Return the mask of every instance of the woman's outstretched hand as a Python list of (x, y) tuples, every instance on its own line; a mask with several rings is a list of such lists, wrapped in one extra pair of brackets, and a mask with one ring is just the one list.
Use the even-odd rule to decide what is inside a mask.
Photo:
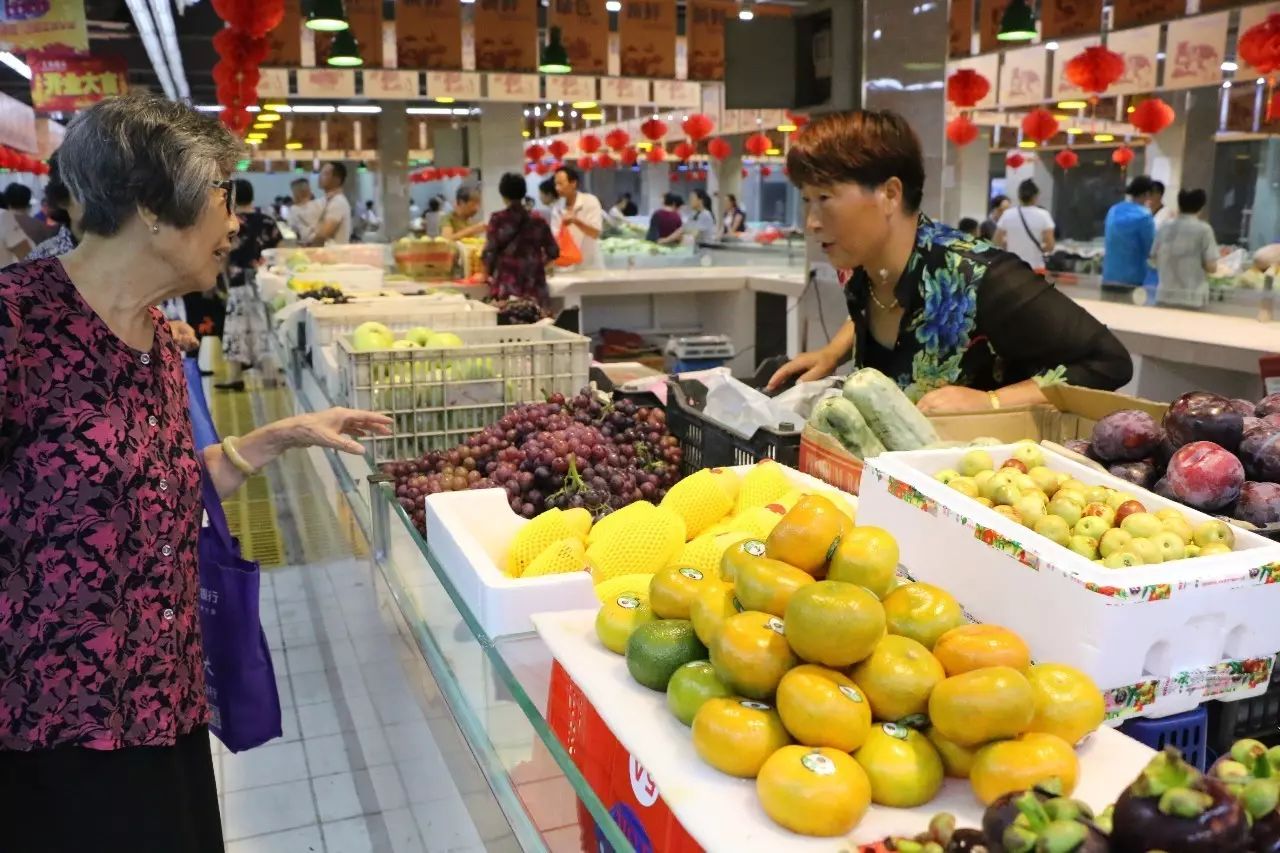
[(323, 411), (298, 415), (277, 422), (272, 427), (283, 449), (313, 447), (321, 447), (358, 455), (364, 454), (364, 447), (356, 439), (361, 437), (390, 435), (392, 420), (385, 415), (340, 407), (335, 407)]

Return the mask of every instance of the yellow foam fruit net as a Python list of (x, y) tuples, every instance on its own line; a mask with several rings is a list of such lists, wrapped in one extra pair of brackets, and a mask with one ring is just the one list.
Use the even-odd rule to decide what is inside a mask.
[(521, 577), (528, 566), (544, 551), (557, 541), (577, 537), (576, 533), (565, 520), (563, 511), (557, 508), (552, 508), (537, 516), (521, 527), (517, 532), (508, 550), (505, 568), (506, 573), (513, 577)]
[(713, 468), (707, 469), (716, 479), (717, 484), (724, 490), (731, 503), (735, 504), (741, 487), (742, 479), (738, 472), (730, 468)]
[(741, 532), (754, 538), (766, 539), (775, 526), (781, 521), (783, 515), (767, 507), (755, 507), (746, 510), (733, 517), (728, 529), (729, 532)]
[(603, 603), (611, 600), (615, 600), (618, 596), (629, 593), (642, 598), (647, 602), (649, 588), (653, 575), (645, 573), (637, 574), (619, 575), (595, 585), (594, 590), (599, 600)]
[(733, 502), (719, 482), (720, 478), (707, 469), (702, 469), (673, 485), (661, 502), (660, 506), (671, 510), (681, 517), (685, 524), (687, 535), (692, 539), (728, 514), (733, 507)]
[(612, 526), (606, 534), (596, 539), (588, 546), (586, 554), (594, 582), (598, 583), (620, 575), (643, 573), (651, 574), (667, 566), (685, 545), (685, 530), (683, 520), (669, 509), (659, 507), (644, 515), (638, 520)]
[(590, 512), (583, 508), (574, 508), (564, 511), (564, 519), (566, 523), (577, 534), (579, 538), (585, 542), (589, 534), (592, 524), (592, 518)]
[(740, 513), (746, 509), (763, 506), (775, 501), (794, 489), (785, 473), (783, 466), (771, 460), (763, 460), (755, 465), (742, 479), (734, 513)]
[(610, 534), (610, 531), (630, 523), (637, 522), (650, 512), (656, 509), (654, 505), (645, 501), (638, 501), (613, 512), (605, 516), (595, 523), (589, 532), (587, 539), (588, 547)]
[(716, 535), (704, 533), (687, 542), (670, 565), (697, 569), (710, 578), (718, 577), (721, 559), (727, 544), (721, 544)]
[(528, 565), (521, 576), (522, 579), (581, 571), (585, 570), (587, 563), (585, 551), (581, 539), (575, 535), (570, 538), (557, 541), (546, 549)]

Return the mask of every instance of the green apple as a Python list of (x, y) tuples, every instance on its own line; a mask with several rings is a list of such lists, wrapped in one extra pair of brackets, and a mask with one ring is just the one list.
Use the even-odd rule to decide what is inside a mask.
[(1201, 557), (1201, 548), (1193, 542), (1187, 544), (1185, 550), (1187, 559)]
[(418, 326), (410, 329), (404, 333), (404, 339), (412, 341), (417, 345), (424, 348), (434, 334), (433, 331), (425, 327)]
[(1046, 516), (1047, 512), (1047, 502), (1042, 493), (1038, 492), (1025, 493), (1012, 507), (1019, 512), (1024, 525), (1033, 529), (1037, 521)]
[(958, 471), (951, 469), (944, 469), (934, 474), (934, 479), (944, 484), (949, 484), (954, 479), (961, 476)]
[(1073, 502), (1082, 510), (1086, 503), (1083, 492), (1074, 489), (1066, 488), (1059, 488), (1053, 497), (1059, 500), (1068, 500)]
[(995, 504), (1011, 506), (1017, 502), (1022, 496), (1022, 492), (1016, 485), (1010, 484), (1006, 484), (997, 487), (991, 496)]
[(1103, 564), (1106, 568), (1115, 569), (1130, 568), (1143, 565), (1142, 559), (1131, 551), (1124, 550), (1114, 552), (1103, 560)]
[(1163, 562), (1162, 551), (1153, 539), (1136, 537), (1129, 542), (1127, 550), (1139, 556), (1145, 564), (1155, 564)]
[(1057, 473), (1046, 467), (1042, 466), (1038, 466), (1029, 470), (1028, 474), (1032, 479), (1038, 489), (1043, 492), (1049, 497), (1054, 496), (1058, 489), (1058, 478)]
[(1103, 502), (1091, 502), (1083, 508), (1082, 515), (1086, 517), (1098, 517), (1105, 521), (1108, 528), (1114, 526), (1115, 511)]
[(1200, 547), (1199, 556), (1203, 557), (1224, 554), (1232, 553), (1232, 548), (1224, 542), (1211, 542)]
[(1186, 555), (1186, 544), (1177, 533), (1165, 530), (1148, 540), (1155, 544), (1159, 551), (1164, 562), (1184, 559)]
[(1016, 442), (1011, 455), (1025, 464), (1028, 470), (1044, 465), (1044, 456), (1040, 447), (1036, 442), (1029, 440)]
[(1086, 503), (1106, 503), (1113, 490), (1105, 486), (1090, 486), (1085, 492)]
[(970, 450), (962, 457), (958, 466), (958, 470), (962, 475), (972, 477), (981, 471), (994, 469), (994, 462), (990, 454), (982, 450)]
[(1090, 560), (1096, 559), (1098, 553), (1097, 549), (1098, 545), (1097, 541), (1091, 537), (1078, 535), (1071, 536), (1067, 546), (1070, 550), (1083, 557)]
[(950, 480), (946, 485), (950, 488), (973, 499), (979, 496), (979, 490), (977, 485), (972, 478), (959, 476)]
[(411, 340), (407, 339), (403, 339), (392, 342), (391, 349), (401, 350), (408, 349), (416, 349), (420, 348), (418, 344)]
[(1183, 512), (1174, 508), (1167, 508), (1157, 512), (1156, 515), (1163, 520), (1176, 519), (1185, 519)]
[(1135, 512), (1124, 517), (1120, 527), (1136, 538), (1149, 538), (1162, 531), (1163, 527), (1161, 520), (1153, 514), (1144, 512)]
[(1124, 550), (1133, 539), (1131, 534), (1119, 528), (1112, 528), (1104, 533), (1100, 540), (1099, 551), (1104, 559), (1117, 551)]
[(1049, 514), (1041, 517), (1034, 525), (1033, 531), (1058, 544), (1066, 547), (1071, 537), (1071, 529), (1067, 522), (1060, 516)]
[(994, 508), (995, 505), (994, 502), (989, 499), (984, 497), (979, 496), (973, 499), (978, 503), (988, 508)]
[(1014, 484), (1015, 472), (1005, 469), (992, 475), (983, 482), (980, 486), (980, 491), (983, 497), (995, 500), (995, 491), (1003, 486)]
[(1216, 519), (1203, 522), (1194, 529), (1194, 542), (1201, 547), (1202, 556), (1207, 545), (1220, 543), (1224, 544), (1230, 549), (1234, 547), (1235, 537), (1233, 530), (1227, 523)]
[(995, 470), (985, 470), (979, 472), (973, 476), (973, 479), (980, 488), (995, 475)]
[(1001, 515), (1018, 524), (1022, 524), (1022, 518), (1018, 511), (1011, 506), (1005, 505), (998, 505), (993, 508), (996, 513)]
[(1084, 536), (1099, 541), (1101, 538), (1110, 528), (1106, 521), (1099, 517), (1086, 515), (1081, 517), (1077, 523), (1073, 526), (1073, 534), (1077, 536)]
[(1111, 509), (1116, 510), (1123, 504), (1131, 500), (1135, 500), (1135, 496), (1127, 492), (1121, 491), (1114, 491), (1107, 498), (1106, 503)]
[(370, 321), (358, 325), (352, 334), (352, 346), (358, 352), (388, 349), (393, 345), (395, 337), (388, 327), (381, 323)]
[(1014, 483), (1023, 493), (1029, 492), (1040, 491), (1034, 479), (1027, 474), (1023, 473), (1015, 474)]
[(451, 332), (438, 332), (432, 334), (423, 346), (430, 349), (449, 349), (463, 347), (465, 343), (462, 338)]
[(1067, 479), (1060, 484), (1060, 489), (1066, 489), (1080, 492), (1083, 497), (1090, 487), (1086, 484), (1067, 475)]
[(1069, 527), (1073, 527), (1080, 519), (1082, 515), (1080, 506), (1073, 502), (1056, 496), (1049, 504), (1047, 508), (1049, 514), (1060, 517), (1066, 522)]
[(1192, 544), (1194, 537), (1194, 532), (1192, 526), (1183, 515), (1174, 511), (1174, 515), (1170, 517), (1163, 517), (1159, 513), (1156, 517), (1161, 517), (1164, 530), (1178, 535), (1181, 539), (1184, 545)]

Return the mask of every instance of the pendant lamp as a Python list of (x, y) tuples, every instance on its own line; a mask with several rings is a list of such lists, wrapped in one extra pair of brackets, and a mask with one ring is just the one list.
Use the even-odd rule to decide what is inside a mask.
[(1028, 0), (1010, 0), (1001, 18), (1001, 27), (996, 39), (1002, 41), (1030, 41), (1037, 36), (1034, 13)]
[(314, 0), (311, 10), (306, 19), (305, 26), (313, 31), (334, 32), (347, 30), (349, 26), (342, 0)]
[(554, 26), (550, 28), (548, 41), (542, 49), (538, 69), (542, 74), (568, 74), (572, 70), (567, 51), (562, 42), (561, 31), (559, 27)]
[(364, 65), (357, 40), (350, 30), (346, 29), (338, 32), (334, 36), (327, 61), (328, 65), (338, 67), (358, 67)]

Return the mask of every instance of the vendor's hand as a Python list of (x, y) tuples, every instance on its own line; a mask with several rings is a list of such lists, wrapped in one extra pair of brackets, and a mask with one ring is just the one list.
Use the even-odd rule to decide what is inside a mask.
[(991, 399), (987, 392), (958, 386), (945, 386), (929, 392), (923, 396), (916, 407), (924, 414), (951, 413), (985, 411), (992, 410)]
[(171, 335), (176, 345), (185, 352), (192, 352), (199, 349), (200, 343), (193, 327), (184, 321), (170, 319), (169, 323)]
[(568, 214), (562, 218), (561, 222), (562, 228), (579, 224), (575, 216)]
[(352, 437), (383, 436), (390, 435), (392, 420), (385, 415), (339, 407), (335, 407), (324, 411), (299, 415), (282, 420), (272, 426), (280, 449), (320, 447), (346, 452), (355, 455), (363, 455), (364, 447)]
[(825, 378), (835, 371), (839, 362), (822, 350), (802, 353), (778, 369), (769, 381), (766, 390), (772, 390), (784, 384), (790, 378), (798, 375), (798, 381), (810, 381)]

